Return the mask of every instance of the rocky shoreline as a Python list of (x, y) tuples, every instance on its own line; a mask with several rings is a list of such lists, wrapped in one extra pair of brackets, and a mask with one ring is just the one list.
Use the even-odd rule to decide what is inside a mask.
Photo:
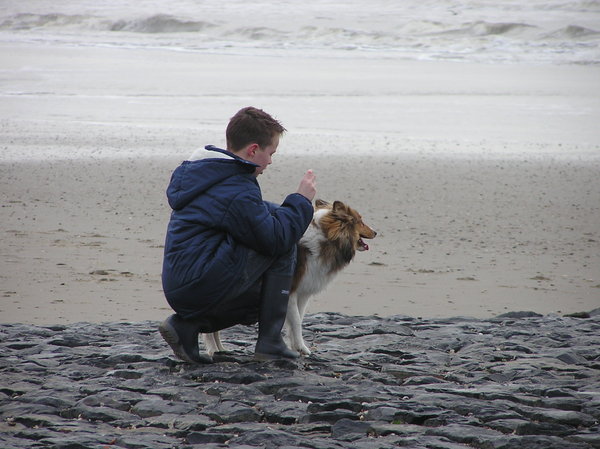
[(116, 323), (39, 326), (16, 324), (0, 324), (0, 446), (4, 448), (194, 448), (246, 448), (383, 449), (388, 448), (577, 449), (600, 448), (600, 309), (572, 316), (540, 315), (529, 312), (508, 313), (492, 319), (451, 318), (447, 319), (424, 319), (405, 316), (379, 317), (357, 317), (331, 313), (310, 314), (305, 321), (305, 338), (314, 348), (314, 355), (295, 361), (255, 362), (251, 356), (256, 334), (255, 328), (240, 326), (224, 331), (222, 338), (231, 353), (219, 354), (214, 365), (193, 366), (176, 361), (158, 333), (156, 322)]

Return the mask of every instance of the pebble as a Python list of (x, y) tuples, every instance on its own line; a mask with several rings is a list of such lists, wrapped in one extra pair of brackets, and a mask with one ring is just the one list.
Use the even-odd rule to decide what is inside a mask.
[(293, 361), (256, 362), (252, 355), (257, 331), (254, 326), (238, 326), (222, 332), (222, 339), (231, 352), (216, 355), (216, 364), (196, 366), (177, 361), (157, 331), (158, 322), (51, 325), (0, 324), (0, 448), (96, 449), (237, 448), (385, 449), (398, 447), (450, 449), (467, 448), (506, 449), (600, 449), (600, 309), (567, 317), (514, 311), (491, 319), (466, 318), (426, 319), (404, 316), (364, 317), (325, 313), (306, 316), (303, 335), (313, 350), (312, 356)]

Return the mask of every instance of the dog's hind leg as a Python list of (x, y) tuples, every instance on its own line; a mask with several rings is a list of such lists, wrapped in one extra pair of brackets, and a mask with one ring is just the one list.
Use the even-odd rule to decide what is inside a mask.
[(207, 353), (211, 356), (216, 352), (221, 351), (222, 346), (220, 340), (219, 333), (218, 331), (214, 333), (203, 333), (202, 336)]
[(285, 325), (289, 335), (291, 349), (295, 350), (304, 355), (309, 355), (312, 353), (305, 344), (302, 335), (302, 317), (299, 308), (299, 302), (306, 302), (306, 298), (301, 297), (299, 298), (297, 294), (292, 294), (289, 299)]
[(226, 352), (226, 350), (222, 344), (220, 337), (220, 333), (219, 331), (212, 333), (217, 350), (217, 352)]

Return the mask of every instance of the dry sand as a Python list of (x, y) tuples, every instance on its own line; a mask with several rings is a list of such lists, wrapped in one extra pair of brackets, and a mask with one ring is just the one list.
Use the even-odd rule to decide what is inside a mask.
[[(2, 194), (2, 221), (0, 225), (0, 322), (48, 323), (159, 320), (171, 313), (161, 293), (160, 276), (163, 238), (169, 213), (164, 194), (172, 169), (196, 147), (210, 143), (221, 145), (224, 123), (238, 108), (252, 103), (277, 115), (289, 130), (271, 167), (260, 178), (265, 198), (276, 202), (295, 189), (304, 169), (313, 168), (318, 176), (319, 198), (343, 200), (357, 209), (379, 235), (310, 307), (308, 312), (337, 311), (349, 314), (407, 315), (433, 317), (454, 315), (489, 316), (512, 310), (532, 310), (541, 313), (568, 313), (600, 307), (600, 141), (597, 125), (600, 114), (598, 68), (493, 66), (380, 60), (362, 61), (247, 59), (242, 56), (191, 55), (143, 51), (128, 53), (113, 49), (54, 49), (23, 45), (18, 48), (0, 45), (0, 56), (7, 67), (1, 75), (2, 99), (0, 106), (0, 187)], [(251, 71), (240, 70), (249, 62), (255, 65)]]

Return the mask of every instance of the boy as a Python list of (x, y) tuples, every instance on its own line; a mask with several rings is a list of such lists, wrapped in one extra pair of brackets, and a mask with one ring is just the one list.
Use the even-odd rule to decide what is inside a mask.
[(195, 153), (174, 171), (167, 192), (169, 204), (173, 209), (167, 231), (164, 255), (162, 279), (166, 299), (175, 312), (159, 326), (161, 334), (179, 359), (194, 363), (212, 363), (212, 358), (199, 352), (198, 333), (209, 333), (239, 324), (260, 324), (254, 356), (258, 359), (295, 358), (300, 354), (287, 348), (280, 334), (285, 320), (296, 255), (296, 244), (312, 220), (313, 212), (312, 201), (316, 193), (314, 173), (308, 169), (296, 193), (290, 194), (280, 207), (263, 201), (257, 178), (271, 162), (285, 128), (267, 113), (259, 109), (248, 107), (242, 109), (231, 118), (226, 130), (227, 151), (210, 145)]

